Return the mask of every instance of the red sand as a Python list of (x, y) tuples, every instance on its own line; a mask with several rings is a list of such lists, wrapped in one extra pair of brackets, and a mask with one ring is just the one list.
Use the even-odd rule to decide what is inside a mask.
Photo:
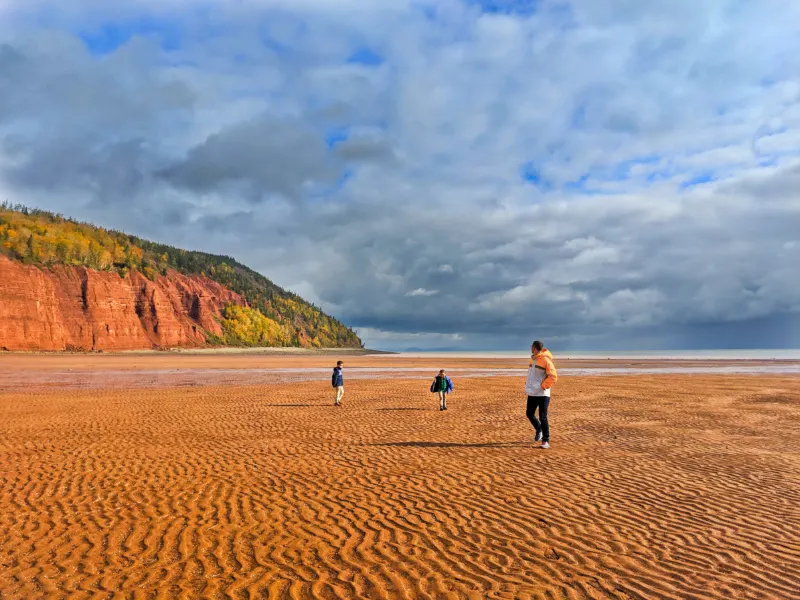
[[(800, 377), (706, 376), (564, 377), (556, 386), (552, 403), (552, 449), (536, 450), (525, 416), (521, 376), (457, 380), (449, 411), (439, 412), (424, 380), (354, 380), (346, 384), (345, 408), (333, 409), (330, 384), (311, 382), (262, 386), (200, 385), (192, 388), (7, 390), (0, 393), (0, 598), (86, 597), (169, 598), (800, 598)], [(11, 356), (0, 357), (0, 369), (78, 369), (231, 368), (228, 356)], [(238, 365), (253, 367), (330, 366), (331, 358), (230, 357)], [(346, 364), (365, 366), (399, 361), (395, 357), (350, 357)], [(439, 366), (440, 361), (407, 358), (405, 365)], [(450, 360), (446, 367), (488, 364)]]

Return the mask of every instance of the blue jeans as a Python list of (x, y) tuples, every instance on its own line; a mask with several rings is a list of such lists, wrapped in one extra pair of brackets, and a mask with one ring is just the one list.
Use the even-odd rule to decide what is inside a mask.
[[(548, 411), (550, 400), (550, 396), (528, 396), (527, 403), (526, 415), (535, 429), (537, 434), (542, 432), (542, 442), (549, 442), (549, 430)], [(536, 418), (536, 411), (538, 407), (539, 413), (539, 419)]]

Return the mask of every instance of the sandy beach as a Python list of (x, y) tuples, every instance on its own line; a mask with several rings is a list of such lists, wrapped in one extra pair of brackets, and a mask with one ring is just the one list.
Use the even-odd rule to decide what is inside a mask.
[[(334, 410), (327, 374), (330, 357), (155, 355), (6, 355), (0, 357), (0, 598), (443, 598), (800, 599), (800, 377), (792, 373), (759, 375), (760, 362), (749, 363), (750, 374), (687, 373), (677, 361), (673, 374), (563, 375), (554, 390), (551, 408), (552, 449), (537, 450), (524, 411), (524, 361), (356, 356), (346, 358), (345, 407)], [(456, 387), (448, 412), (439, 412), (426, 382), (440, 366), (452, 371)], [(592, 362), (559, 361), (558, 367), (592, 368)]]

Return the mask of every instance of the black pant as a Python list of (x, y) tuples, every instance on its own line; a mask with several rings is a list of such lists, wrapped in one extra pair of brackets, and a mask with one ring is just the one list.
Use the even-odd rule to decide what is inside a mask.
[[(550, 396), (528, 396), (527, 403), (526, 415), (535, 429), (537, 433), (542, 432), (542, 442), (549, 442), (549, 432), (548, 409), (550, 401)], [(539, 411), (539, 420), (535, 416), (537, 407)]]

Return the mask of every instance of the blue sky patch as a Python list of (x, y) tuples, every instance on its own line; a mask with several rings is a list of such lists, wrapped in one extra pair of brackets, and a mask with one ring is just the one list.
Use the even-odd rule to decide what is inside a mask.
[(660, 155), (648, 155), (626, 160), (612, 165), (599, 167), (591, 170), (575, 181), (565, 184), (564, 190), (585, 191), (584, 184), (590, 179), (606, 182), (621, 182), (629, 180), (633, 177), (631, 170), (635, 167), (641, 165), (654, 165), (660, 162), (662, 158)]
[(500, 14), (513, 14), (525, 16), (530, 16), (536, 12), (540, 4), (540, 0), (466, 0), (468, 4), (479, 7), (482, 12)]
[(661, 156), (655, 155), (651, 155), (649, 156), (638, 157), (625, 161), (623, 161), (615, 165), (610, 169), (606, 179), (613, 181), (624, 181), (631, 178), (631, 169), (640, 165), (652, 165), (657, 163), (661, 160)]
[(584, 174), (579, 178), (573, 181), (565, 183), (563, 187), (565, 191), (573, 191), (582, 192), (586, 190), (585, 185), (589, 178), (589, 174)]
[(778, 161), (776, 157), (772, 156), (763, 158), (759, 162), (759, 166), (764, 167), (774, 167), (778, 165)]
[(649, 183), (654, 183), (658, 181), (663, 180), (670, 179), (674, 175), (670, 171), (662, 170), (656, 170), (647, 174), (645, 180)]
[(106, 23), (95, 29), (77, 32), (80, 38), (91, 53), (100, 56), (112, 53), (131, 39), (136, 36), (159, 39), (161, 50), (168, 51), (178, 50), (181, 44), (181, 27), (174, 22), (145, 17), (140, 19), (125, 22), (111, 23)]
[(533, 161), (529, 161), (520, 166), (520, 176), (524, 182), (533, 185), (543, 191), (547, 191), (552, 189), (552, 184), (542, 176), (540, 169)]
[(341, 190), (345, 186), (348, 181), (354, 177), (355, 173), (353, 169), (347, 169), (336, 182), (335, 186), (336, 190)]
[(696, 176), (681, 183), (680, 188), (685, 189), (709, 183), (715, 180), (714, 174), (711, 172), (705, 172)]
[(266, 30), (262, 30), (260, 34), (260, 39), (263, 45), (280, 56), (288, 54), (291, 49), (286, 45), (279, 42), (272, 37)]
[(363, 47), (353, 53), (347, 60), (348, 63), (353, 64), (357, 64), (374, 67), (379, 66), (385, 62), (384, 58), (369, 48)]
[(337, 127), (328, 129), (325, 133), (325, 141), (328, 148), (332, 148), (339, 143), (345, 141), (349, 138), (349, 127)]

